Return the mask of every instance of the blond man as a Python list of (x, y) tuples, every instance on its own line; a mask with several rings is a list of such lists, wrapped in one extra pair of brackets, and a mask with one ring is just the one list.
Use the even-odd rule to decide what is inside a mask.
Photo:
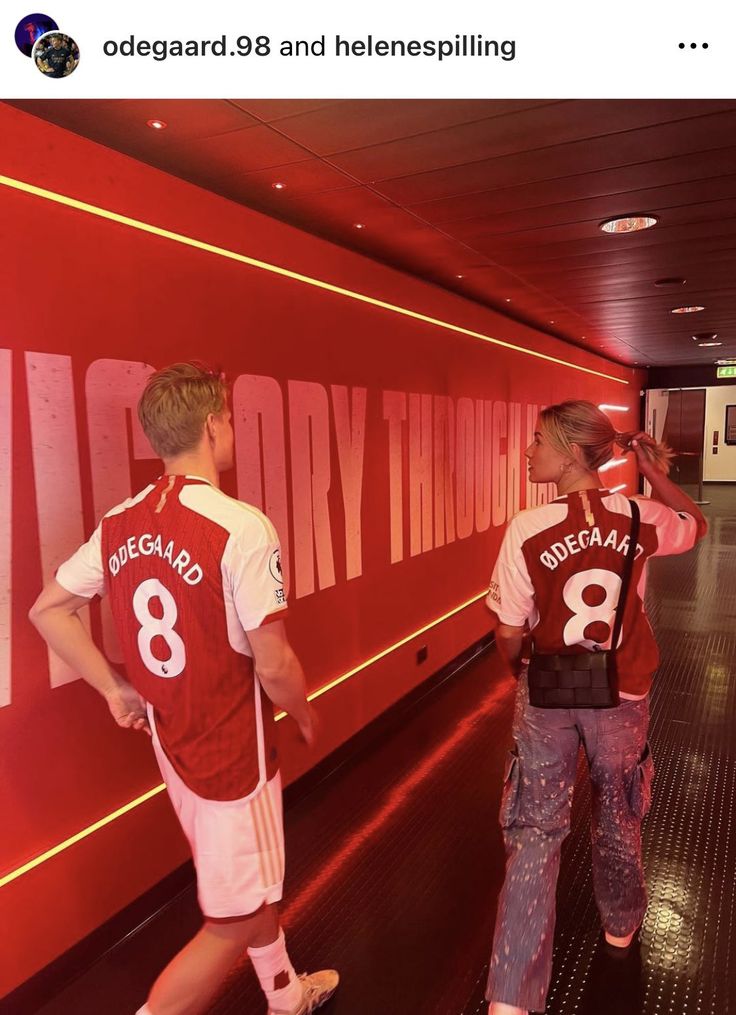
[[(328, 1000), (337, 988), (338, 975), (331, 969), (298, 978), (289, 959), (278, 915), (284, 877), (284, 850), (280, 778), (274, 732), (274, 704), (295, 719), (305, 743), (313, 742), (313, 723), (302, 668), (287, 639), (283, 623), (287, 608), (282, 580), (278, 537), (269, 520), (258, 510), (221, 493), (218, 474), (232, 467), (234, 438), (224, 379), (197, 364), (183, 363), (163, 369), (150, 378), (137, 408), (143, 429), (165, 468), (157, 481), (107, 513), (88, 542), (60, 567), (32, 607), (30, 618), (51, 648), (104, 697), (118, 726), (149, 732), (164, 782), (193, 853), (204, 926), (161, 973), (139, 1015), (194, 1015), (205, 1010), (230, 969), (246, 948), (267, 1000), (269, 1015), (308, 1015)], [(115, 671), (89, 637), (76, 612), (94, 596), (107, 594), (124, 657), (127, 680)]]

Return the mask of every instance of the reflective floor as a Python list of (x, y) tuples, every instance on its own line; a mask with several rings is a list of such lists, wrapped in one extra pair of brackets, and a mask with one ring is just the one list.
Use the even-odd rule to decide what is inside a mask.
[[(325, 1015), (468, 1015), (485, 1010), (482, 999), (497, 894), (503, 874), (503, 849), (496, 821), (505, 751), (509, 746), (513, 687), (501, 679), (495, 652), (479, 656), (408, 710), (396, 709), (378, 741), (343, 764), (287, 810), (287, 880), (284, 918), (291, 956), (298, 970), (332, 964), (340, 970), (343, 984)], [(663, 654), (653, 693), (651, 738), (657, 768), (654, 806), (645, 824), (644, 845), (650, 901), (638, 948), (622, 962), (605, 955), (592, 896), (587, 835), (589, 795), (582, 767), (573, 812), (573, 829), (563, 851), (553, 980), (546, 1011), (549, 1015), (736, 1014), (736, 607), (736, 486), (707, 486), (711, 531), (696, 551), (683, 557), (657, 560), (650, 565), (649, 612)], [(43, 1015), (132, 1015), (156, 972), (198, 926), (195, 894), (190, 888), (42, 1009)], [(214, 1015), (261, 1015), (265, 1008), (249, 967), (235, 970), (213, 1010)]]

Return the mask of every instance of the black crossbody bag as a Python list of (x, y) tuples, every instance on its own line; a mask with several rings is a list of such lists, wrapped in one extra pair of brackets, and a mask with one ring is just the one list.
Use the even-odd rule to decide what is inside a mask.
[(543, 708), (611, 708), (620, 704), (615, 647), (619, 640), (624, 610), (632, 574), (640, 526), (640, 515), (637, 503), (631, 499), (631, 527), (629, 544), (625, 560), (610, 649), (562, 654), (544, 654), (532, 653), (528, 673), (529, 701), (532, 706)]

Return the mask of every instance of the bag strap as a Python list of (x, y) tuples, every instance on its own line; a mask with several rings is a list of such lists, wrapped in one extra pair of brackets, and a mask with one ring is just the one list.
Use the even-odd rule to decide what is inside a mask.
[(631, 527), (628, 548), (625, 561), (620, 592), (616, 610), (616, 615), (614, 627), (611, 639), (611, 650), (615, 650), (619, 640), (624, 610), (633, 569), (633, 563), (637, 548), (640, 525), (640, 513), (636, 501), (630, 499), (631, 511)]

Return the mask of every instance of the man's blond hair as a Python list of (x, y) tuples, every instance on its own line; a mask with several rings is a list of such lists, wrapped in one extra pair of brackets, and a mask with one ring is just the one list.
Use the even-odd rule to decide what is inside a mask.
[(219, 415), (227, 407), (227, 387), (223, 375), (197, 362), (176, 363), (155, 373), (149, 378), (138, 405), (138, 416), (144, 431), (154, 450), (163, 459), (169, 459), (195, 448), (202, 438), (204, 424), (209, 414)]

